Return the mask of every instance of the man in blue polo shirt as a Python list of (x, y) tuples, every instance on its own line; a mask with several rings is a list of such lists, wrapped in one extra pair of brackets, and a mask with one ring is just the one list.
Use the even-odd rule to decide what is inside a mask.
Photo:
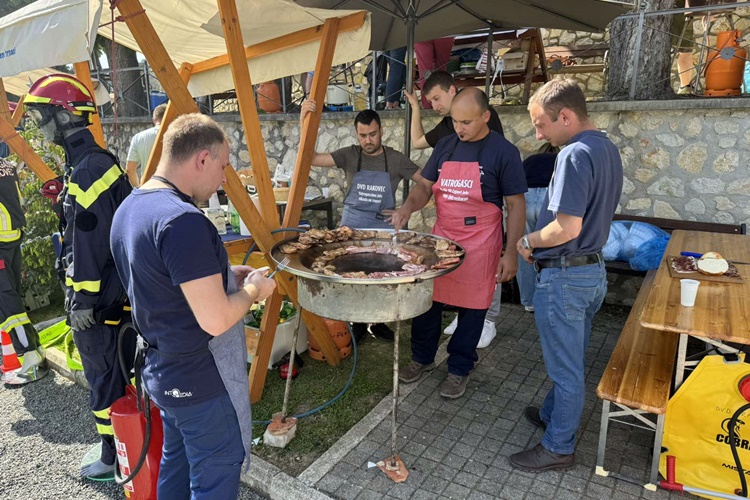
[(598, 131), (588, 117), (585, 96), (575, 80), (553, 80), (541, 87), (530, 100), (528, 109), (539, 140), (546, 140), (553, 146), (565, 146), (558, 155), (555, 170), (534, 232), (526, 235), (517, 242), (518, 253), (528, 262), (534, 262), (538, 274), (533, 302), (535, 317), (546, 368), (553, 385), (540, 408), (528, 407), (524, 414), (532, 424), (546, 430), (542, 442), (533, 448), (511, 455), (510, 462), (513, 467), (530, 472), (569, 468), (574, 464), (575, 435), (579, 427), (585, 396), (584, 356), (590, 336), (592, 320), (604, 300), (607, 287), (605, 266), (601, 251), (607, 241), (611, 222), (620, 197), (623, 183), (623, 169), (619, 151), (603, 131)]
[(224, 170), (229, 161), (229, 147), (223, 130), (210, 118), (196, 113), (181, 116), (171, 124), (164, 138), (163, 154), (155, 175), (122, 204), (114, 217), (111, 240), (115, 262), (131, 303), (134, 320), (147, 344), (143, 381), (147, 392), (160, 409), (163, 421), (164, 441), (157, 491), (159, 500), (182, 499), (237, 498), (242, 461), (249, 456), (252, 433), (247, 378), (243, 317), (254, 302), (267, 298), (275, 289), (275, 282), (246, 266), (229, 268), (227, 254), (215, 227), (192, 202), (207, 201), (225, 179)]

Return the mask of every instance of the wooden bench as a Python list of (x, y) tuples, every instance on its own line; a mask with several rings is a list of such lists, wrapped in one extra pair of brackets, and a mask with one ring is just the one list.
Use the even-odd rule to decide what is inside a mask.
[[(669, 400), (679, 336), (672, 333), (649, 329), (641, 326), (639, 319), (657, 271), (649, 271), (628, 317), (597, 389), (597, 396), (603, 400), (603, 404), (596, 467), (596, 474), (604, 476), (622, 477), (603, 468), (609, 422), (614, 421), (655, 431), (653, 454), (649, 482), (645, 487), (651, 490), (656, 490), (659, 461), (666, 408)], [(656, 415), (656, 422), (646, 418), (646, 414)], [(617, 417), (628, 417), (635, 422), (621, 421)], [(612, 402), (621, 410), (609, 411)]]
[[(734, 234), (747, 234), (747, 229), (746, 224), (726, 224), (703, 222), (679, 220), (621, 214), (615, 214), (613, 220), (641, 222), (647, 223), (660, 228), (669, 233), (675, 230), (703, 231), (710, 232)], [(645, 276), (646, 272), (632, 269), (628, 262), (618, 261), (607, 261), (606, 266), (606, 270), (613, 273), (636, 276)]]

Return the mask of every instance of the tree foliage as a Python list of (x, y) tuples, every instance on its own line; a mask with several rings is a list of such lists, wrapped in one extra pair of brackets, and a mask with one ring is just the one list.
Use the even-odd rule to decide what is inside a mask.
[[(59, 288), (59, 283), (55, 270), (55, 255), (51, 237), (59, 228), (59, 219), (52, 209), (52, 202), (41, 194), (43, 182), (27, 167), (19, 170), (19, 178), (23, 199), (23, 208), (27, 223), (24, 232), (22, 256), (22, 283), (25, 291), (30, 290), (35, 294), (43, 296)], [(20, 133), (29, 143), (49, 167), (57, 174), (61, 175), (61, 167), (64, 163), (64, 151), (58, 146), (44, 140), (38, 129), (27, 120), (26, 129)], [(21, 160), (15, 155), (11, 155), (9, 159), (20, 164)]]

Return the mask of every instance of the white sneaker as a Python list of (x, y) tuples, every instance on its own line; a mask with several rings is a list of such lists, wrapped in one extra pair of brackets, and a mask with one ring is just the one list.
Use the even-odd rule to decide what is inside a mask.
[(524, 306), (525, 311), (528, 312), (534, 312), (534, 306), (532, 305), (527, 305), (529, 306)]
[(444, 334), (449, 335), (453, 335), (457, 327), (458, 318), (457, 314), (453, 320), (443, 331)]
[(486, 348), (491, 342), (495, 337), (497, 332), (495, 323), (484, 319), (484, 323), (481, 336), (477, 346), (477, 348)]

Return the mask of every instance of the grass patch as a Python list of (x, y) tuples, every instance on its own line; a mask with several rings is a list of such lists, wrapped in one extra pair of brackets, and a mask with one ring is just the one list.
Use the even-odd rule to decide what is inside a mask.
[[(391, 393), (393, 382), (393, 344), (369, 337), (359, 346), (356, 371), (349, 390), (336, 402), (317, 413), (298, 421), (296, 436), (285, 449), (281, 449), (260, 445), (254, 447), (254, 454), (275, 465), (292, 476), (299, 475), (352, 427), (365, 416), (387, 395)], [(306, 363), (292, 384), (289, 406), (292, 415), (301, 413), (322, 404), (336, 396), (344, 386), (352, 370), (353, 362), (352, 356), (335, 367), (311, 359), (305, 352), (302, 356)], [(275, 370), (268, 374), (261, 401), (253, 405), (253, 420), (269, 420), (273, 414), (281, 411), (285, 382)], [(402, 367), (411, 360), (410, 335), (410, 321), (404, 321), (402, 326), (399, 357), (399, 362)], [(267, 426), (256, 424), (253, 428), (254, 437), (262, 436)], [(453, 313), (444, 318), (444, 325), (452, 320)]]

